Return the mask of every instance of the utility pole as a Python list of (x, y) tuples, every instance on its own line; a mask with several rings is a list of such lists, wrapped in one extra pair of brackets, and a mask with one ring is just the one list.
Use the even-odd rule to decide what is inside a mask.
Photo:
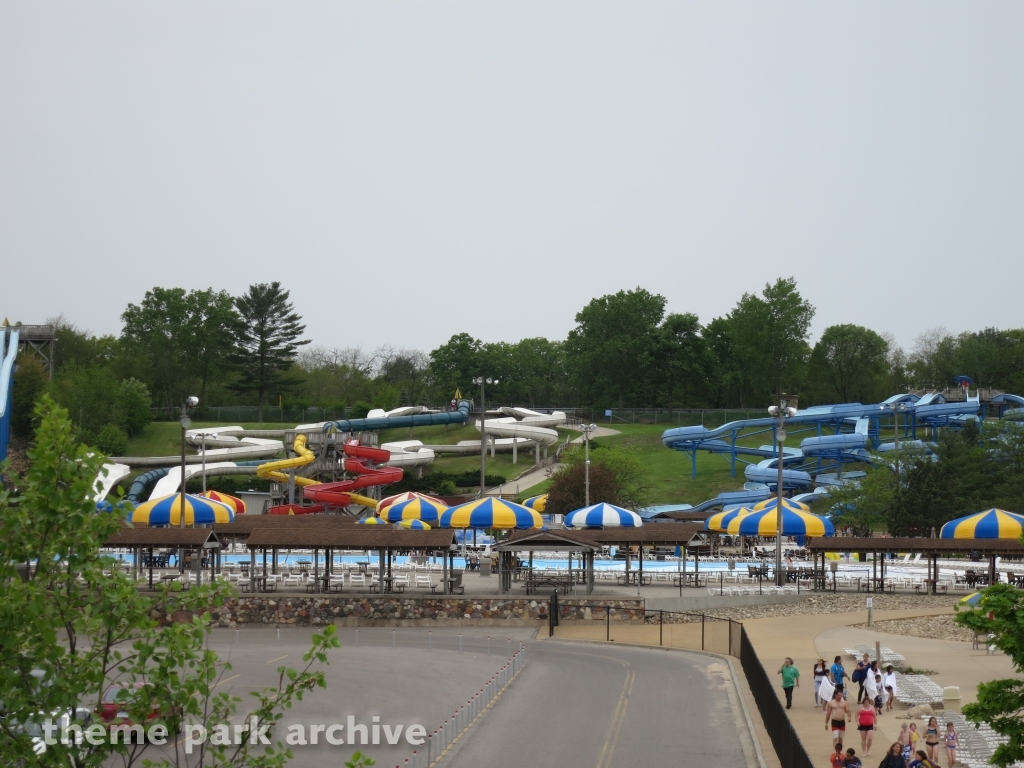
[(485, 423), (486, 418), (485, 397), (485, 384), (498, 384), (500, 380), (493, 378), (476, 377), (471, 381), (480, 386), (480, 405), (481, 409), (480, 420), (481, 444), (480, 487), (480, 497), (482, 500), (485, 496), (485, 474), (487, 442), (488, 442)]
[(797, 411), (796, 407), (797, 399), (786, 395), (779, 395), (779, 404), (768, 409), (769, 415), (777, 419), (776, 433), (777, 477), (776, 502), (776, 540), (775, 563), (775, 580), (776, 586), (784, 586), (784, 575), (782, 567), (783, 510), (783, 444), (787, 436), (785, 428), (785, 421), (788, 417), (795, 416)]
[(582, 429), (584, 433), (585, 447), (585, 507), (590, 507), (590, 492), (589, 471), (590, 467), (589, 448), (590, 434), (597, 429), (596, 424), (592, 424), (583, 425)]

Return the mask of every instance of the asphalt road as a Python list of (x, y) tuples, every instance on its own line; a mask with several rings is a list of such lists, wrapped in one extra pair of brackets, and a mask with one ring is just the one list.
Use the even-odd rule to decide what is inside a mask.
[(756, 766), (752, 743), (737, 703), (728, 668), (714, 657), (670, 651), (544, 640), (528, 644), (529, 663), (483, 719), (453, 745), (440, 764), (446, 768), (506, 768), (511, 765), (558, 766), (562, 768), (616, 768), (630, 766)]
[[(714, 658), (698, 654), (550, 640), (536, 641), (534, 629), (463, 628), (461, 652), (458, 629), (378, 628), (339, 628), (342, 647), (332, 652), (326, 669), (327, 689), (313, 691), (287, 712), (275, 739), (283, 739), (289, 725), (346, 724), (349, 716), (370, 727), (374, 715), (389, 726), (421, 724), (428, 732), (434, 730), (504, 664), (508, 651), (527, 643), (529, 663), (494, 704), (449, 750), (438, 763), (445, 768), (507, 768), (515, 764), (591, 768), (643, 765), (755, 766), (751, 744), (725, 665)], [(216, 688), (248, 700), (247, 691), (277, 684), (279, 666), (301, 667), (301, 656), (309, 647), (310, 629), (282, 629), (280, 644), (273, 628), (235, 632), (216, 630), (210, 646), (233, 665)], [(403, 737), (398, 745), (328, 745), (321, 734), (318, 745), (294, 745), (291, 768), (314, 768), (341, 765), (356, 748), (376, 759), (380, 768), (404, 765), (414, 749)], [(174, 744), (164, 748), (148, 747), (146, 757), (171, 756)], [(184, 735), (176, 744), (183, 749)]]

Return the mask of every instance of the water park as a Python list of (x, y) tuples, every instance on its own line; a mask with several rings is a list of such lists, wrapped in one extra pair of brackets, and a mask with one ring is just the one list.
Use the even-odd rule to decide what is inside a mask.
[[(421, 406), (371, 410), (366, 416), (261, 429), (230, 425), (193, 427), (183, 408), (180, 455), (114, 457), (102, 465), (92, 487), (97, 514), (123, 515), (124, 523), (103, 548), (140, 590), (157, 592), (223, 582), (237, 594), (214, 614), (215, 626), (225, 631), (332, 624), (347, 627), (355, 644), (365, 634), (391, 626), (391, 643), (422, 644), (422, 627), (438, 628), (438, 644), (455, 641), (443, 628), (464, 625), (466, 643), (492, 642), (487, 627), (545, 627), (548, 638), (704, 650), (744, 660), (746, 666), (768, 667), (764, 648), (775, 648), (786, 631), (770, 617), (821, 600), (840, 600), (851, 616), (866, 600), (868, 628), (873, 625), (873, 599), (883, 622), (922, 612), (945, 616), (957, 602), (973, 603), (990, 584), (1024, 585), (1024, 516), (994, 508), (949, 521), (931, 537), (837, 536), (837, 522), (811, 510), (837, 488), (859, 482), (870, 466), (893, 470), (902, 450), (930, 454), (941, 431), (988, 419), (1017, 421), (1024, 412), (1024, 398), (1002, 392), (983, 399), (967, 385), (959, 399), (936, 393), (905, 393), (873, 405), (849, 404), (784, 409), (763, 418), (733, 420), (716, 427), (680, 426), (662, 431), (663, 449), (681, 453), (679, 471), (696, 478), (698, 454), (706, 452), (728, 463), (731, 478), (743, 466), (742, 486), (702, 502), (630, 509), (597, 501), (562, 516), (548, 513), (546, 492), (515, 500), (494, 487), (467, 499), (413, 491), (386, 493), (408, 473), (420, 474), (441, 456), (509, 454), (537, 477), (574, 443), (591, 441), (596, 429), (564, 413), (511, 406), (483, 411), (464, 397), (441, 410)], [(955, 712), (961, 704), (952, 691), (913, 669), (893, 647), (849, 642), (843, 653), (868, 653), (899, 666), (897, 706)], [(0, 438), (6, 443), (11, 413), (11, 379), (19, 349), (19, 328), (7, 331), (0, 378)], [(416, 439), (379, 441), (381, 431), (474, 425), (481, 439), (431, 443)], [(231, 494), (205, 488), (207, 478), (243, 476), (266, 481), (268, 490)], [(763, 719), (778, 706), (776, 692), (750, 686), (752, 705)], [(749, 754), (764, 765), (764, 748), (787, 749), (772, 735), (768, 742), (747, 744)], [(430, 749), (449, 750), (456, 735), (442, 731)], [(990, 654), (984, 638), (973, 637), (974, 651)], [(757, 617), (740, 624), (731, 617), (744, 610)], [(945, 668), (949, 661), (934, 653), (931, 664)], [(979, 756), (992, 746), (981, 742), (971, 747)], [(188, 492), (187, 482), (202, 482), (202, 492)]]

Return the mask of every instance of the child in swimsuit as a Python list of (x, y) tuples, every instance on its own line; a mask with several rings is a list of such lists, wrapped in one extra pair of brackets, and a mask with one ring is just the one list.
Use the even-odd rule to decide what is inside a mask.
[(911, 737), (907, 722), (901, 726), (901, 730), (897, 740), (900, 744), (902, 749), (902, 755), (904, 759), (909, 762), (912, 756)]
[(949, 768), (952, 768), (956, 762), (956, 752), (958, 748), (958, 738), (952, 722), (947, 722), (945, 737), (945, 744), (948, 764)]

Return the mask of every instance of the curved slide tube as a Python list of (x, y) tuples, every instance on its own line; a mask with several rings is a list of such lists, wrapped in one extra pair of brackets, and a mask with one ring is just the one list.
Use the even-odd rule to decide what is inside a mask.
[(369, 466), (369, 462), (382, 464), (390, 459), (391, 454), (388, 450), (359, 445), (357, 441), (352, 441), (344, 445), (344, 452), (347, 458), (343, 461), (345, 470), (358, 476), (352, 479), (336, 482), (307, 485), (303, 489), (303, 494), (306, 499), (334, 507), (345, 507), (353, 503), (372, 509), (376, 509), (376, 500), (353, 492), (361, 489), (398, 482), (402, 479), (404, 473), (401, 468), (387, 466), (376, 468)]
[[(256, 475), (262, 479), (269, 479), (279, 483), (289, 483), (291, 479), (289, 475), (284, 474), (283, 470), (294, 470), (307, 466), (315, 461), (316, 457), (314, 453), (306, 447), (307, 439), (306, 434), (297, 434), (294, 440), (292, 448), (297, 455), (291, 458), (270, 462), (259, 466)], [(294, 479), (296, 484), (301, 486), (314, 485), (318, 481), (296, 475)]]
[(12, 380), (15, 362), (18, 352), (18, 345), (20, 333), (17, 328), (11, 328), (9, 345), (5, 352), (4, 345), (7, 337), (6, 328), (0, 326), (0, 356), (3, 360), (0, 364), (0, 462), (6, 458), (10, 434), (10, 426), (12, 407)]

